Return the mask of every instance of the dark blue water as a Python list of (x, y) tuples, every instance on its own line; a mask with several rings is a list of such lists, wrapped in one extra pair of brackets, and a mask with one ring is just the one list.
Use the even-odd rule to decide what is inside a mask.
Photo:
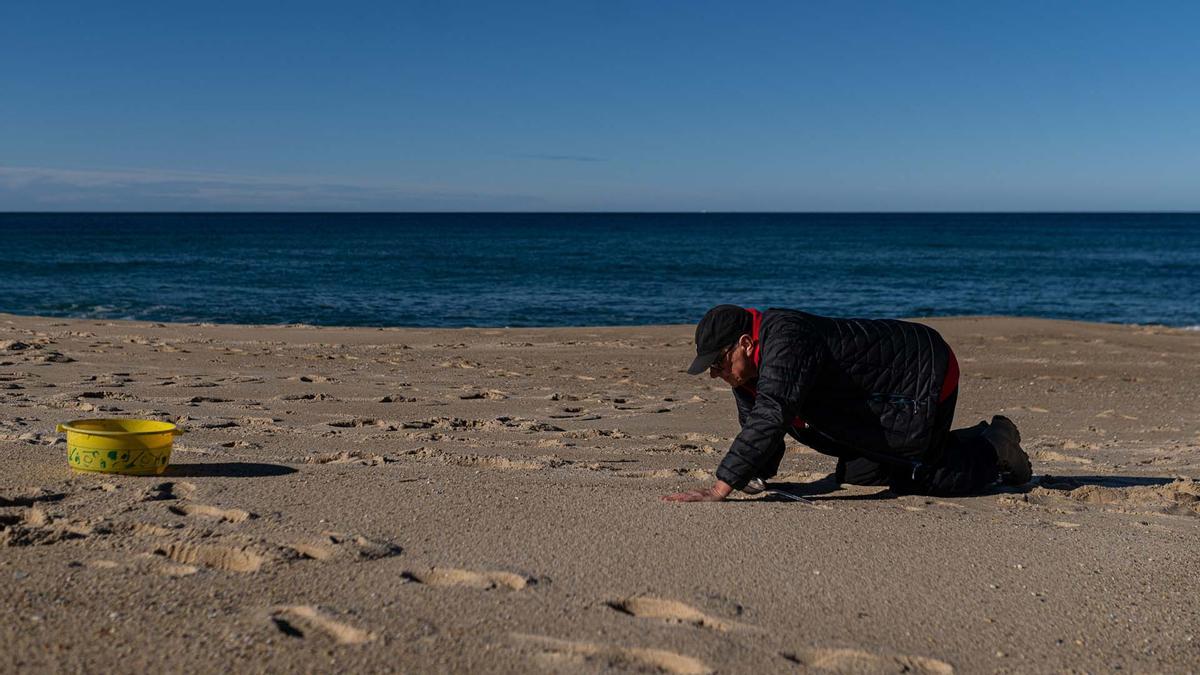
[(57, 316), (178, 321), (395, 326), (502, 326), (691, 323), (711, 305), (723, 302), (762, 307), (780, 306), (839, 316), (1021, 315), (1109, 322), (1200, 326), (1200, 214), (31, 214), (0, 214), (0, 312)]

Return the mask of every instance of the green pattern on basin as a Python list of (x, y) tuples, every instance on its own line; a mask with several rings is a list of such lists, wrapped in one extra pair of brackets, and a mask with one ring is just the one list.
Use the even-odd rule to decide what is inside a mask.
[(143, 475), (150, 475), (162, 473), (168, 464), (171, 450), (170, 446), (154, 449), (143, 449), (128, 451), (104, 451), (75, 446), (68, 446), (68, 461), (70, 466), (76, 470), (91, 471), (116, 472)]

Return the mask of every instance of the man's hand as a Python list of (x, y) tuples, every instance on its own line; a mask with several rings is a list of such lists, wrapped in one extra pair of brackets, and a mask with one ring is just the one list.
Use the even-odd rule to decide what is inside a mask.
[(718, 481), (713, 487), (706, 489), (677, 493), (660, 498), (664, 501), (675, 502), (714, 502), (724, 500), (732, 491), (732, 487), (723, 481)]

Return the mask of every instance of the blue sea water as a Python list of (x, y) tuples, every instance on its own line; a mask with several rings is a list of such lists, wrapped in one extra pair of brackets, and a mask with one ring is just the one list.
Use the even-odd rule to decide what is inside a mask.
[(970, 315), (1019, 315), (1107, 322), (1200, 326), (1200, 214), (657, 214), (0, 214), (0, 312), (68, 317), (121, 318), (162, 321), (389, 326), (533, 326), (692, 323), (716, 303), (790, 307), (827, 315), (875, 317)]

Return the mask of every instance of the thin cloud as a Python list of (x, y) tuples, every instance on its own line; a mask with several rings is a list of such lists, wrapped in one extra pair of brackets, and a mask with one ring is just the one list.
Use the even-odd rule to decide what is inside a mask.
[(163, 170), (120, 169), (65, 169), (38, 167), (0, 166), (0, 210), (282, 210), (505, 210), (544, 207), (544, 201), (536, 196), (497, 192), (448, 189), (436, 186), (403, 185), (318, 178), (278, 177)]

